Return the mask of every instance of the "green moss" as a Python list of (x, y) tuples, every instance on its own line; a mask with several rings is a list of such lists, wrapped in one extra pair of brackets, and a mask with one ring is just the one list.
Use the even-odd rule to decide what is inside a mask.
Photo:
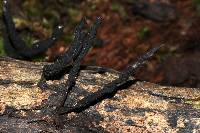
[(4, 50), (3, 40), (4, 39), (0, 38), (0, 56), (5, 56), (6, 54)]
[(35, 58), (32, 60), (36, 62), (41, 62), (45, 61), (45, 57), (43, 56), (39, 56)]
[(70, 8), (68, 10), (69, 15), (71, 19), (71, 21), (77, 21), (78, 16), (82, 16), (80, 11), (78, 9)]
[(91, 10), (94, 11), (95, 11), (97, 7), (98, 6), (94, 4), (90, 6)]
[[(0, 2), (0, 9), (2, 9), (2, 2)], [(0, 10), (0, 14), (2, 14), (3, 10)]]
[(186, 103), (193, 105), (194, 108), (199, 109), (200, 109), (200, 98), (199, 100), (195, 101), (197, 100), (193, 101), (195, 100), (187, 100)]
[(116, 12), (119, 13), (122, 18), (127, 18), (127, 14), (123, 6), (124, 5), (122, 5), (119, 3), (113, 3), (111, 7), (111, 10)]
[(194, 7), (195, 7), (198, 14), (199, 16), (200, 14), (200, 0), (192, 0), (192, 3)]
[(73, 43), (72, 42), (74, 39), (74, 35), (72, 34), (68, 34), (67, 36), (63, 37), (63, 39), (66, 43), (67, 44)]
[(150, 28), (147, 26), (145, 26), (141, 28), (137, 35), (138, 35), (138, 37), (142, 40), (146, 38), (150, 33)]

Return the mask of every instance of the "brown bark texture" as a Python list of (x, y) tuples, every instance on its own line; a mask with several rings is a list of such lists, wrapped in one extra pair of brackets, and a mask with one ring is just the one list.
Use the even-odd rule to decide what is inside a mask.
[[(42, 89), (36, 85), (41, 78), (42, 68), (46, 63), (31, 62), (21, 61), (5, 57), (0, 57), (0, 132), (37, 133), (72, 133), (102, 132), (121, 133), (131, 132), (134, 133), (146, 132), (163, 133), (200, 133), (200, 88), (192, 88), (178, 87), (164, 86), (142, 81), (136, 81), (134, 77), (130, 77), (129, 81), (124, 85), (115, 93), (107, 98), (88, 108), (79, 113), (70, 113), (59, 117), (62, 121), (63, 127), (59, 127), (50, 121), (39, 121), (43, 117), (39, 115), (41, 111), (47, 108), (57, 106), (62, 99), (63, 93), (66, 91), (64, 85), (67, 79), (67, 73), (61, 80), (47, 81), (48, 86)], [(77, 77), (76, 84), (66, 102), (65, 107), (68, 108), (73, 107), (79, 100), (96, 91), (102, 89), (105, 84), (109, 83), (118, 77), (119, 72), (112, 70), (100, 73), (95, 70), (82, 69)]]

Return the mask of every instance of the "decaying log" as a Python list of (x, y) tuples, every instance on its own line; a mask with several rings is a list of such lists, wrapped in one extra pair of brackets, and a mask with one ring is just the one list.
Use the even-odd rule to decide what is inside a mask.
[[(33, 122), (37, 115), (42, 109), (55, 106), (59, 103), (62, 97), (64, 90), (63, 84), (66, 83), (67, 75), (60, 80), (51, 81), (47, 81), (49, 87), (41, 89), (36, 85), (40, 79), (43, 65), (47, 63), (38, 63), (21, 61), (1, 56), (0, 61), (0, 132), (51, 132), (57, 133), (70, 132), (80, 133), (85, 132), (136, 132), (153, 132), (157, 133), (168, 132), (178, 132), (183, 133), (196, 132), (200, 132), (200, 88), (192, 88), (176, 87), (160, 86), (152, 83), (137, 81), (132, 77), (131, 77), (126, 85), (121, 86), (120, 90), (108, 98), (89, 108), (79, 113), (72, 113), (62, 116), (64, 127), (58, 127), (51, 123), (40, 121)], [(66, 108), (71, 107), (77, 103), (76, 102), (89, 94), (103, 88), (101, 87), (106, 84), (117, 78), (118, 74), (115, 70), (111, 70), (108, 72), (98, 72), (95, 70), (81, 70), (75, 85), (66, 103)]]

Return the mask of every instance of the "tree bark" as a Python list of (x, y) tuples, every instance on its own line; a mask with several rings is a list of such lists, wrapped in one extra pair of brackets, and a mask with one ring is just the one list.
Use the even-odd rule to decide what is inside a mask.
[[(40, 79), (43, 65), (48, 63), (42, 63), (21, 61), (1, 56), (0, 61), (0, 132), (32, 132), (36, 133), (43, 132), (53, 132), (57, 133), (70, 132), (80, 133), (85, 132), (124, 132), (153, 132), (157, 133), (168, 132), (200, 132), (200, 88), (192, 88), (178, 87), (162, 86), (147, 82), (136, 81), (133, 77), (114, 94), (85, 110), (80, 113), (72, 113), (64, 115), (61, 118), (64, 125), (62, 128), (55, 125), (50, 122), (38, 121), (33, 122), (34, 119), (41, 118), (36, 114), (46, 108), (53, 107), (59, 104), (65, 91), (64, 83), (66, 83), (67, 77), (67, 73), (62, 79), (53, 81), (47, 81), (47, 87), (42, 89), (36, 85)], [(78, 101), (89, 94), (101, 89), (106, 84), (112, 81), (118, 77), (118, 72), (110, 69), (109, 71), (103, 72), (98, 72), (98, 67), (91, 67), (96, 69), (90, 70), (82, 69), (76, 81), (76, 85), (73, 89), (68, 98), (65, 105), (66, 108), (74, 106)]]

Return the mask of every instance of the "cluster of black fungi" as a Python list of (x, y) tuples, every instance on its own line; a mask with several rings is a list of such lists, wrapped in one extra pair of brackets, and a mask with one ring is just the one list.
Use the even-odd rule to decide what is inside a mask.
[[(81, 20), (79, 24), (75, 27), (74, 34), (75, 37), (71, 46), (65, 53), (58, 58), (51, 64), (43, 66), (43, 71), (40, 82), (37, 84), (43, 88), (47, 80), (53, 80), (61, 78), (65, 74), (64, 72), (68, 64), (71, 63), (71, 68), (70, 68), (67, 82), (65, 86), (66, 88), (66, 92), (63, 97), (62, 101), (56, 110), (59, 115), (66, 114), (72, 112), (79, 112), (87, 108), (92, 105), (96, 104), (99, 99), (103, 99), (108, 95), (113, 93), (117, 91), (120, 86), (126, 83), (130, 76), (134, 75), (135, 71), (139, 67), (143, 64), (151, 57), (155, 54), (155, 53), (162, 45), (157, 46), (151, 49), (143, 55), (138, 58), (135, 62), (127, 66), (124, 70), (119, 73), (119, 77), (115, 80), (109, 83), (104, 85), (102, 89), (87, 96), (81, 100), (73, 107), (69, 108), (65, 108), (64, 105), (68, 95), (74, 86), (75, 82), (80, 70), (81, 65), (81, 61), (87, 53), (92, 46), (97, 35), (97, 29), (101, 22), (101, 18), (97, 17), (95, 22), (90, 28), (87, 32), (82, 28), (85, 28), (86, 23), (87, 19), (84, 16)], [(27, 46), (25, 42), (21, 39), (17, 31), (10, 12), (7, 0), (3, 0), (3, 19), (5, 26), (4, 33), (3, 31), (4, 39), (4, 44), (5, 50), (8, 56), (15, 58), (26, 60), (30, 60), (39, 55), (43, 53), (50, 47), (55, 43), (63, 32), (63, 26), (60, 25), (55, 28), (52, 34), (48, 39), (44, 40), (38, 42), (33, 44), (31, 48)]]

